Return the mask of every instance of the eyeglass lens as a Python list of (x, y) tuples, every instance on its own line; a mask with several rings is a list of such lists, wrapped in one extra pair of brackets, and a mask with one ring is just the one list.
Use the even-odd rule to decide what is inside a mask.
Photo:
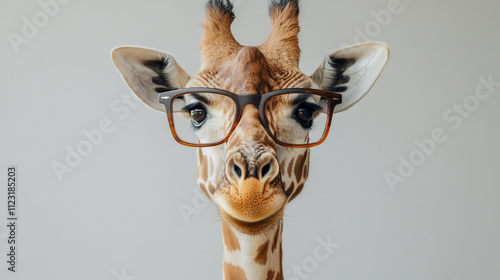
[[(322, 138), (328, 121), (328, 101), (320, 95), (304, 93), (287, 93), (285, 94), (275, 95), (267, 99), (264, 105), (264, 121), (274, 138), (285, 143), (297, 145), (319, 142)], [(172, 101), (172, 112), (175, 131), (179, 139), (185, 142), (193, 144), (199, 143), (204, 144), (219, 142), (227, 136), (236, 120), (236, 105), (233, 99), (223, 94), (211, 93), (189, 93), (174, 97)]]

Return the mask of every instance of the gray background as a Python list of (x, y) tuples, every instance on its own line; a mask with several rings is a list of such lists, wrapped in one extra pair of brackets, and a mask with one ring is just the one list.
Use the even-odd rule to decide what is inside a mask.
[[(189, 73), (194, 74), (200, 67), (199, 46), (205, 1), (85, 1), (73, 0), (64, 5), (16, 52), (8, 37), (11, 32), (21, 35), (25, 17), (32, 22), (35, 14), (43, 10), (36, 1), (1, 1), (0, 6), (0, 101), (0, 226), (0, 279), (137, 279), (221, 279), (221, 237), (218, 213), (214, 207), (196, 199), (195, 173), (195, 150), (178, 144), (171, 137), (165, 117), (142, 104), (131, 93), (111, 61), (110, 50), (119, 45), (139, 45), (171, 52)], [(310, 178), (304, 191), (287, 209), (284, 236), (284, 270), (312, 264), (319, 237), (341, 245), (307, 275), (308, 279), (437, 279), (500, 279), (500, 224), (499, 183), (500, 131), (498, 125), (500, 114), (500, 86), (456, 129), (442, 117), (446, 112), (473, 95), (481, 76), (500, 82), (499, 1), (422, 1), (400, 0), (400, 9), (384, 27), (372, 15), (388, 8), (389, 0), (365, 1), (334, 1), (302, 0), (300, 44), (302, 49), (301, 70), (311, 75), (327, 52), (360, 39), (355, 37), (361, 29), (371, 40), (387, 42), (391, 50), (390, 62), (369, 95), (348, 111), (335, 116), (330, 136), (324, 144), (313, 149)], [(264, 41), (270, 29), (266, 1), (238, 0), (233, 31), (241, 44), (258, 45)], [(18, 273), (7, 272), (6, 188), (7, 165), (18, 166)], [(406, 159), (418, 148), (414, 141), (430, 137), (434, 128), (441, 128), (447, 137), (406, 180), (391, 189), (384, 176), (387, 171), (397, 174), (401, 156)], [(54, 162), (66, 163), (67, 147), (74, 149), (85, 137), (82, 131), (97, 129), (102, 119), (110, 119), (114, 129), (74, 168), (59, 181), (52, 167)], [(184, 220), (178, 207), (192, 207), (200, 212)], [(130, 106), (119, 99), (131, 96)], [(302, 279), (290, 272), (289, 279)]]

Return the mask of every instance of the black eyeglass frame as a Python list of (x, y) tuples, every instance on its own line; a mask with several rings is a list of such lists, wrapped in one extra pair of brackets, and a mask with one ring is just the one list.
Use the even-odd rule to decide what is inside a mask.
[[(263, 94), (237, 94), (221, 89), (196, 87), (198, 88), (190, 88), (180, 89), (164, 92), (159, 94), (159, 102), (164, 104), (171, 132), (175, 140), (181, 144), (192, 147), (210, 147), (219, 145), (227, 141), (240, 121), (244, 105), (254, 105), (258, 110), (260, 121), (268, 134), (277, 144), (287, 147), (296, 148), (306, 148), (316, 146), (324, 142), (329, 132), (333, 113), (335, 106), (342, 102), (342, 95), (338, 93), (322, 90), (306, 88), (295, 88), (283, 89)], [(276, 139), (269, 129), (265, 116), (265, 105), (267, 100), (272, 97), (285, 94), (313, 94), (324, 97), (328, 104), (328, 113), (326, 127), (320, 140), (313, 143), (299, 144), (290, 144)], [(220, 141), (209, 143), (192, 143), (186, 142), (179, 138), (175, 130), (175, 124), (173, 118), (172, 100), (179, 95), (193, 94), (194, 93), (212, 93), (226, 96), (232, 99), (235, 104), (235, 118), (232, 126), (228, 131), (226, 136)]]

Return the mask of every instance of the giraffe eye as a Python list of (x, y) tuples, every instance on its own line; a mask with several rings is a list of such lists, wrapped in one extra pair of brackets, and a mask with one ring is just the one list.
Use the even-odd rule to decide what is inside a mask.
[(313, 107), (315, 106), (314, 104), (302, 103), (296, 109), (294, 118), (298, 121), (301, 126), (306, 129), (311, 128), (311, 127), (313, 123), (314, 114), (317, 110)]
[(299, 108), (297, 112), (297, 115), (300, 120), (304, 122), (307, 122), (312, 121), (314, 111), (308, 108)]
[(201, 106), (199, 107), (201, 108), (195, 108), (191, 109), (190, 114), (194, 124), (197, 126), (201, 126), (201, 125), (205, 120), (207, 116), (207, 113), (205, 108)]
[(190, 104), (184, 107), (183, 111), (189, 114), (193, 128), (194, 130), (201, 128), (201, 127), (206, 120), (207, 118), (207, 111), (205, 107), (199, 102), (191, 104)]

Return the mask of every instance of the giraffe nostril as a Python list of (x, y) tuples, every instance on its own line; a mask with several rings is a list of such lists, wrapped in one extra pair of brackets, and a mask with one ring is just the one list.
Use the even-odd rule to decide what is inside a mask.
[(237, 164), (233, 164), (233, 169), (234, 173), (239, 177), (237, 178), (241, 178), (242, 174), (242, 170), (241, 169)]
[(267, 164), (263, 166), (261, 170), (261, 174), (260, 177), (263, 178), (270, 172), (271, 168), (271, 162), (268, 162)]
[(261, 164), (257, 164), (258, 166), (260, 165), (260, 167), (258, 173), (256, 174), (259, 178), (258, 179), (262, 182), (267, 184), (268, 183), (274, 180), (279, 174), (279, 165), (277, 159), (270, 153), (265, 153), (267, 154), (263, 154), (259, 160)]

